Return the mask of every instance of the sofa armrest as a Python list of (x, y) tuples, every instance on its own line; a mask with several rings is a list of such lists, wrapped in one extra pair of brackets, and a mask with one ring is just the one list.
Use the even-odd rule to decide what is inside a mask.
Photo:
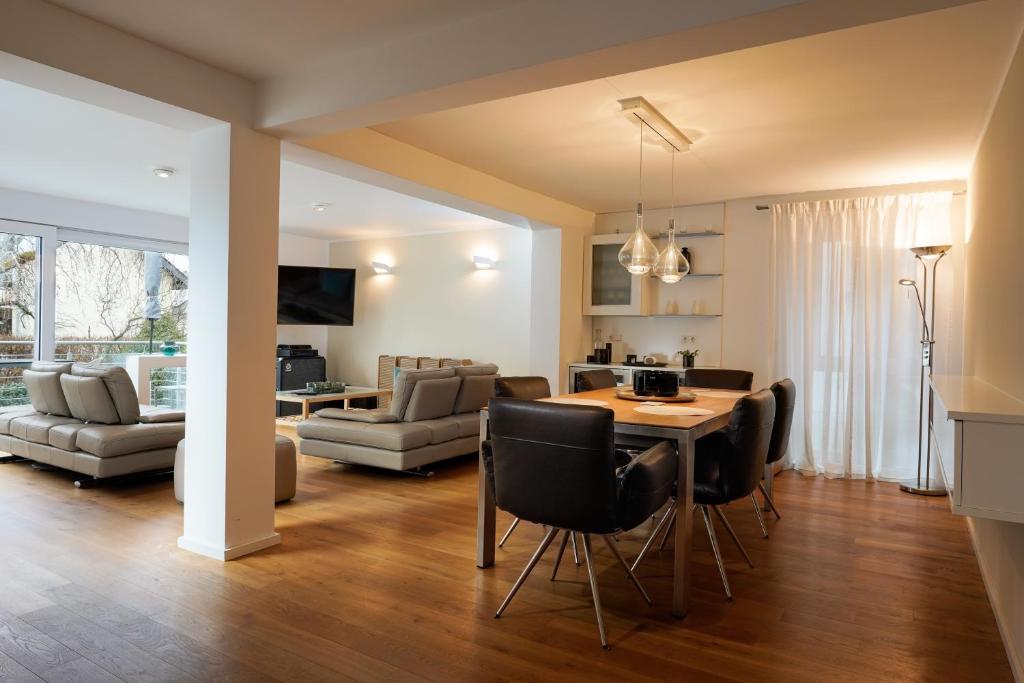
[(386, 410), (378, 409), (371, 410), (365, 409), (352, 409), (324, 408), (314, 412), (317, 417), (332, 419), (368, 423), (392, 423), (399, 422), (399, 418)]
[(172, 422), (185, 422), (185, 411), (141, 405), (138, 422), (144, 424), (150, 424)]

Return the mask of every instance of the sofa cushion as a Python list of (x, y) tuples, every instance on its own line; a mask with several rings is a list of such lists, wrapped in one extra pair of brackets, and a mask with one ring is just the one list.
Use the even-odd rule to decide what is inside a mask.
[(453, 440), (458, 438), (459, 425), (449, 417), (420, 421), (415, 423), (426, 428), (431, 432), (429, 444), (438, 444)]
[(140, 407), (140, 415), (137, 422), (144, 424), (174, 422), (185, 422), (185, 411), (159, 407), (144, 405)]
[(480, 364), (455, 367), (454, 369), (456, 376), (463, 377), (475, 376), (496, 375), (498, 372), (498, 365), (487, 363), (489, 364)]
[(14, 408), (0, 412), (0, 434), (10, 435), (10, 422), (15, 418), (30, 415), (38, 414), (36, 410), (30, 406)]
[(38, 413), (12, 419), (10, 426), (10, 435), (28, 442), (49, 445), (48, 433), (52, 427), (65, 424), (81, 424), (81, 422), (71, 417), (48, 415)]
[(120, 419), (121, 425), (132, 425), (137, 423), (140, 413), (138, 396), (133, 383), (125, 369), (117, 366), (95, 366), (86, 364), (76, 363), (72, 365), (72, 374), (81, 377), (98, 377), (103, 380)]
[(463, 380), (459, 376), (442, 379), (419, 380), (414, 388), (403, 418), (404, 422), (412, 422), (431, 419), (451, 415), (459, 389)]
[(166, 448), (174, 448), (185, 435), (185, 424), (181, 422), (173, 423), (117, 425), (88, 425), (78, 431), (76, 443), (78, 448), (101, 458)]
[(498, 377), (497, 373), (487, 375), (472, 375), (462, 378), (462, 384), (452, 411), (457, 414), (481, 411), (495, 394), (495, 382)]
[(472, 413), (465, 413), (453, 415), (446, 419), (456, 424), (459, 438), (474, 436), (478, 436), (480, 429), (480, 416), (477, 411)]
[(68, 361), (64, 362), (60, 361), (33, 361), (30, 366), (30, 369), (34, 371), (45, 372), (70, 373), (73, 363)]
[(77, 435), (80, 430), (88, 426), (84, 423), (75, 421), (77, 422), (56, 425), (51, 428), (48, 433), (48, 437), (49, 445), (68, 451), (78, 451), (77, 442)]
[(385, 409), (377, 409), (371, 410), (355, 408), (351, 409), (329, 408), (324, 408), (315, 412), (315, 415), (324, 418), (370, 423), (388, 423), (399, 422), (398, 418)]
[(37, 412), (68, 417), (72, 415), (61, 387), (60, 378), (63, 373), (52, 371), (43, 371), (25, 370), (22, 375), (22, 380), (26, 387), (32, 406)]
[(63, 374), (59, 380), (72, 416), (86, 422), (106, 424), (118, 424), (120, 419), (103, 379), (98, 377), (85, 377)]
[(455, 377), (455, 370), (451, 368), (442, 368), (440, 369), (404, 369), (399, 371), (395, 379), (390, 408), (390, 412), (400, 420), (403, 418), (416, 384), (420, 381)]
[(372, 424), (316, 417), (312, 417), (299, 423), (297, 431), (301, 438), (353, 444), (395, 451), (409, 450), (430, 444), (432, 433), (428, 428), (416, 423), (399, 422), (390, 424)]

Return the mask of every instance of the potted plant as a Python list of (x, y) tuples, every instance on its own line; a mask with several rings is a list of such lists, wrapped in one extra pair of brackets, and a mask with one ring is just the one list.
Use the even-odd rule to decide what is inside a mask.
[(689, 350), (688, 348), (677, 352), (677, 355), (682, 356), (682, 364), (684, 368), (693, 368), (695, 364), (695, 359), (699, 353), (699, 349)]

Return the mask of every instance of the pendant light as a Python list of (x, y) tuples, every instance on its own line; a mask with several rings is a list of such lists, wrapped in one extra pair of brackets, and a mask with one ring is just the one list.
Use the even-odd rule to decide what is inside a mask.
[(635, 232), (628, 239), (619, 252), (617, 261), (633, 275), (642, 275), (650, 272), (657, 262), (658, 254), (656, 246), (645, 232), (643, 222), (643, 135), (645, 124), (641, 122), (640, 129), (640, 200), (637, 205), (636, 224)]
[(662, 282), (670, 284), (679, 282), (689, 273), (690, 265), (675, 241), (675, 208), (674, 177), (675, 151), (672, 155), (671, 186), (671, 194), (672, 206), (668, 232), (668, 242), (665, 248), (661, 253), (654, 268), (654, 273)]

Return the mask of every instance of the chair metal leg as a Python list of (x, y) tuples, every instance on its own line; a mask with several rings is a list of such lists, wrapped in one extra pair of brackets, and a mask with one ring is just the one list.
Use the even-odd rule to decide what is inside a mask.
[(554, 582), (563, 555), (569, 539), (570, 534), (575, 533), (569, 530), (565, 530), (562, 537), (551, 575), (550, 580)]
[(759, 487), (767, 505), (765, 509), (769, 509), (773, 512), (777, 519), (781, 519), (781, 516), (769, 492), (762, 482)]
[(750, 567), (753, 568), (754, 566), (753, 562), (734, 531), (724, 513), (719, 506), (711, 506), (728, 531), (738, 549), (740, 550)]
[(651, 599), (625, 560), (613, 541), (608, 535), (602, 537), (626, 572), (629, 579), (636, 587), (649, 606), (653, 604)]
[(577, 567), (579, 567), (581, 563), (578, 552), (576, 536), (576, 532), (570, 532), (571, 543), (572, 547), (574, 562)]
[(673, 508), (673, 513), (670, 517), (666, 530), (659, 546), (659, 551), (663, 551), (674, 529), (676, 521), (676, 509), (679, 501), (675, 501)]
[(499, 618), (521, 586), (532, 571), (558, 532), (558, 528), (552, 527), (545, 536), (523, 571), (502, 603), (495, 614), (495, 618)]
[(520, 518), (516, 517), (511, 524), (499, 542), (498, 545), (499, 548), (503, 546), (520, 522)]
[(753, 504), (754, 511), (760, 525), (764, 538), (768, 538), (769, 536), (765, 522), (760, 509), (760, 505), (756, 498), (755, 494), (752, 492), (750, 497)]
[(673, 500), (670, 504), (665, 514), (651, 533), (630, 569), (635, 571), (646, 555), (662, 531), (664, 526), (668, 525), (674, 517), (677, 503)]
[(583, 546), (585, 561), (587, 566), (588, 574), (601, 642), (604, 649), (608, 649), (608, 644), (602, 614), (598, 586), (592, 560), (592, 554), (589, 534), (583, 533)]
[(726, 573), (717, 540), (717, 538), (711, 518), (706, 505), (699, 505), (712, 548), (718, 567), (726, 595), (728, 600), (732, 600), (732, 596)]

